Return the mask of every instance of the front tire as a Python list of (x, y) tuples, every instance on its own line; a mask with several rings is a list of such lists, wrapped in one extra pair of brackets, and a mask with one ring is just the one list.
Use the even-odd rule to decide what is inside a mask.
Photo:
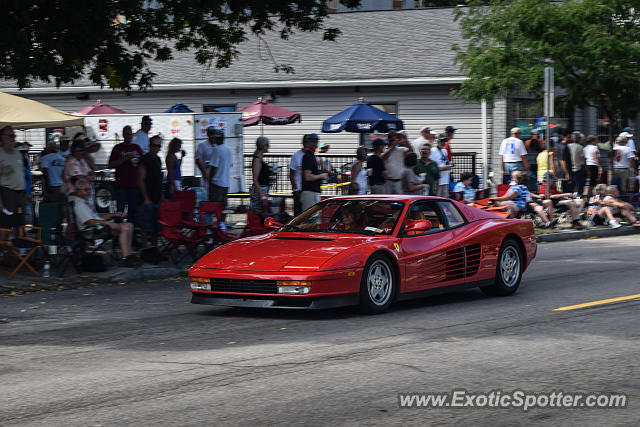
[(485, 294), (493, 296), (508, 296), (514, 294), (519, 287), (524, 269), (523, 255), (519, 245), (513, 238), (507, 238), (502, 244), (498, 257), (496, 269), (496, 276), (494, 284), (489, 286), (481, 287), (481, 289)]
[(371, 314), (377, 314), (382, 313), (388, 310), (393, 302), (397, 291), (397, 284), (398, 280), (392, 263), (387, 256), (380, 254), (375, 254), (366, 263), (363, 273), (360, 290), (360, 307), (363, 312)]

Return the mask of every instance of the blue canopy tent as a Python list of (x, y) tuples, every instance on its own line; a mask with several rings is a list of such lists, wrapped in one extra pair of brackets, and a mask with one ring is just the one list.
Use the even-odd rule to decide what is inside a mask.
[(339, 132), (344, 131), (358, 133), (371, 133), (375, 131), (386, 133), (392, 130), (403, 130), (403, 122), (396, 117), (370, 105), (361, 98), (361, 99), (343, 111), (325, 120), (322, 126), (322, 132)]
[(176, 104), (163, 112), (166, 113), (192, 113), (193, 111), (187, 106), (183, 104)]

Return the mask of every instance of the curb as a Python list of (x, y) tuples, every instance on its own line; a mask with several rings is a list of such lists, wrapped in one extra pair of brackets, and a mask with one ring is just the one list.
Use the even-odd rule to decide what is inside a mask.
[(139, 280), (149, 280), (166, 278), (178, 275), (184, 272), (186, 270), (176, 267), (157, 267), (153, 268), (145, 268), (129, 269), (126, 271), (122, 271), (110, 277), (108, 280), (120, 282), (127, 282)]
[(561, 232), (557, 233), (552, 233), (539, 235), (536, 239), (538, 243), (547, 242), (555, 242), (589, 238), (594, 237), (610, 237), (626, 235), (640, 234), (640, 228), (628, 227), (621, 227), (616, 229), (610, 228), (589, 229), (585, 230)]

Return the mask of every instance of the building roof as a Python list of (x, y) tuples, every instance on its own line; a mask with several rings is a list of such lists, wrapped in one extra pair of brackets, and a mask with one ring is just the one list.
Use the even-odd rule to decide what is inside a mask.
[[(327, 85), (341, 81), (356, 85), (358, 80), (376, 82), (383, 80), (403, 82), (408, 80), (417, 82), (460, 81), (462, 74), (454, 63), (455, 52), (451, 50), (452, 43), (462, 43), (459, 25), (453, 21), (454, 12), (453, 8), (430, 8), (424, 9), (360, 12), (333, 14), (327, 17), (326, 26), (339, 28), (342, 32), (334, 42), (322, 40), (322, 32), (310, 33), (297, 32), (287, 40), (281, 40), (275, 32), (264, 36), (268, 48), (253, 35), (239, 46), (239, 56), (229, 68), (220, 70), (197, 64), (191, 52), (174, 52), (174, 59), (166, 62), (154, 62), (150, 67), (157, 75), (153, 82), (155, 89), (208, 85), (212, 87), (246, 87), (253, 84), (282, 86), (313, 85)], [(273, 62), (268, 54), (269, 50), (277, 62), (291, 65), (295, 70), (294, 74), (273, 71)], [(69, 86), (77, 88), (95, 86), (87, 79), (82, 79)], [(0, 88), (16, 88), (15, 81), (0, 81)], [(32, 88), (51, 88), (53, 84), (34, 82)]]

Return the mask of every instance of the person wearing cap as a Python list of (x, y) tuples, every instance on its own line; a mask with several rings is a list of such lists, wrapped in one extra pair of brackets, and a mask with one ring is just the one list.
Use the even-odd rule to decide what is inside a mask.
[(26, 202), (24, 169), (22, 155), (19, 151), (15, 149), (15, 134), (12, 126), (5, 126), (0, 131), (0, 226), (7, 227), (14, 227), (22, 224), (23, 210)]
[(430, 159), (434, 161), (438, 166), (440, 173), (438, 184), (436, 191), (436, 195), (440, 197), (449, 197), (449, 186), (451, 170), (453, 167), (448, 158), (448, 154), (445, 148), (448, 138), (444, 132), (438, 135), (438, 143), (436, 147), (431, 148)]
[(70, 151), (71, 139), (67, 136), (63, 135), (60, 139), (59, 144), (59, 152), (65, 159), (70, 155)]
[[(47, 144), (46, 149), (48, 153), (39, 158), (39, 167), (43, 174), (43, 202), (56, 203), (63, 205), (66, 203), (66, 196), (63, 189), (63, 172), (66, 160), (57, 149), (55, 143)], [(65, 210), (61, 208), (61, 213)]]
[(612, 182), (617, 179), (619, 191), (624, 192), (627, 188), (629, 177), (635, 176), (634, 172), (635, 170), (635, 156), (632, 150), (626, 144), (626, 138), (619, 136), (615, 138), (615, 143), (613, 147), (613, 167)]
[(309, 134), (305, 134), (302, 139), (302, 149), (298, 150), (291, 156), (288, 167), (289, 169), (289, 177), (292, 190), (294, 207), (294, 216), (299, 215), (302, 211), (302, 207), (300, 199), (302, 183), (302, 159), (305, 153), (305, 148), (309, 140), (309, 135)]
[(448, 151), (447, 152), (449, 162), (453, 162), (452, 151), (450, 142), (454, 138), (455, 134), (455, 133), (458, 129), (452, 126), (447, 126), (444, 132), (448, 138), (444, 148)]
[[(231, 169), (233, 165), (233, 154), (230, 148), (224, 144), (224, 132), (220, 129), (216, 129), (212, 136), (216, 144), (213, 148), (209, 160), (208, 178), (209, 186), (209, 200), (215, 202), (221, 202), (225, 210), (227, 203), (227, 196), (231, 181)], [(224, 214), (221, 220), (224, 223)]]
[(625, 133), (626, 133), (627, 141), (627, 146), (633, 151), (635, 156), (636, 156), (636, 160), (638, 159), (638, 155), (634, 140), (633, 139), (633, 132), (634, 134), (633, 128), (632, 128), (628, 126), (623, 129), (624, 134)]
[(209, 198), (209, 183), (207, 179), (208, 167), (208, 162), (211, 156), (212, 151), (216, 145), (216, 139), (217, 129), (213, 126), (209, 126), (206, 131), (207, 135), (207, 140), (201, 142), (197, 147), (195, 155), (196, 164), (201, 174), (200, 180), (202, 189), (206, 197)]
[(385, 150), (386, 142), (378, 137), (372, 143), (374, 151), (367, 159), (367, 172), (369, 180), (369, 187), (372, 194), (386, 194), (386, 181), (388, 174), (383, 160), (382, 159), (382, 154)]
[(138, 145), (133, 143), (133, 133), (131, 127), (127, 125), (122, 129), (123, 142), (115, 145), (112, 150), (109, 158), (108, 165), (109, 169), (115, 169), (115, 194), (118, 212), (124, 212), (126, 205), (128, 208), (128, 221), (135, 225), (137, 224), (137, 218), (138, 206), (140, 203), (140, 195), (138, 186), (137, 171), (140, 159), (143, 154), (142, 150)]
[(303, 212), (320, 201), (321, 189), (321, 181), (328, 179), (328, 174), (320, 172), (318, 165), (318, 160), (315, 154), (318, 145), (319, 137), (315, 134), (310, 134), (307, 142), (302, 160), (302, 182), (300, 198)]
[(503, 182), (507, 182), (513, 171), (526, 171), (529, 169), (526, 157), (527, 153), (522, 140), (520, 138), (522, 132), (520, 128), (515, 127), (511, 129), (511, 136), (503, 140), (500, 147), (499, 154), (501, 158), (501, 171), (503, 178)]
[(160, 230), (158, 222), (159, 208), (162, 197), (162, 184), (163, 178), (161, 158), (158, 155), (162, 147), (162, 138), (158, 135), (154, 135), (150, 139), (149, 151), (142, 156), (137, 171), (137, 184), (142, 199), (142, 203), (140, 207), (140, 216), (139, 220), (141, 232), (141, 248), (147, 249), (150, 243), (152, 247), (157, 245), (157, 236)]
[(91, 168), (86, 161), (85, 154), (86, 146), (83, 138), (77, 135), (71, 146), (70, 154), (66, 159), (62, 175), (64, 184), (64, 188), (66, 196), (69, 196), (74, 190), (73, 182), (80, 178), (86, 178), (87, 180), (91, 180), (92, 174)]
[(149, 150), (150, 139), (148, 135), (150, 131), (152, 126), (152, 122), (151, 118), (147, 115), (146, 115), (141, 118), (141, 126), (139, 130), (134, 133), (133, 139), (133, 143), (137, 145), (141, 148), (143, 154), (146, 154)]
[(429, 145), (429, 150), (433, 144), (435, 140), (435, 132), (432, 131), (430, 127), (426, 126), (421, 129), (421, 136), (415, 139), (411, 144), (415, 153), (420, 156), (421, 150), (425, 144)]
[(407, 141), (406, 134), (399, 133), (395, 131), (391, 130), (388, 134), (389, 145), (387, 149), (382, 155), (382, 159), (385, 164), (385, 168), (387, 172), (386, 187), (387, 185), (386, 194), (403, 194), (402, 181), (402, 174), (405, 166), (404, 159), (406, 155), (412, 148)]
[(537, 157), (539, 153), (543, 150), (542, 142), (540, 139), (538, 130), (532, 128), (530, 131), (531, 137), (524, 142), (525, 148), (527, 152), (527, 159), (529, 166), (529, 170), (535, 175), (537, 175), (538, 164), (537, 163)]

